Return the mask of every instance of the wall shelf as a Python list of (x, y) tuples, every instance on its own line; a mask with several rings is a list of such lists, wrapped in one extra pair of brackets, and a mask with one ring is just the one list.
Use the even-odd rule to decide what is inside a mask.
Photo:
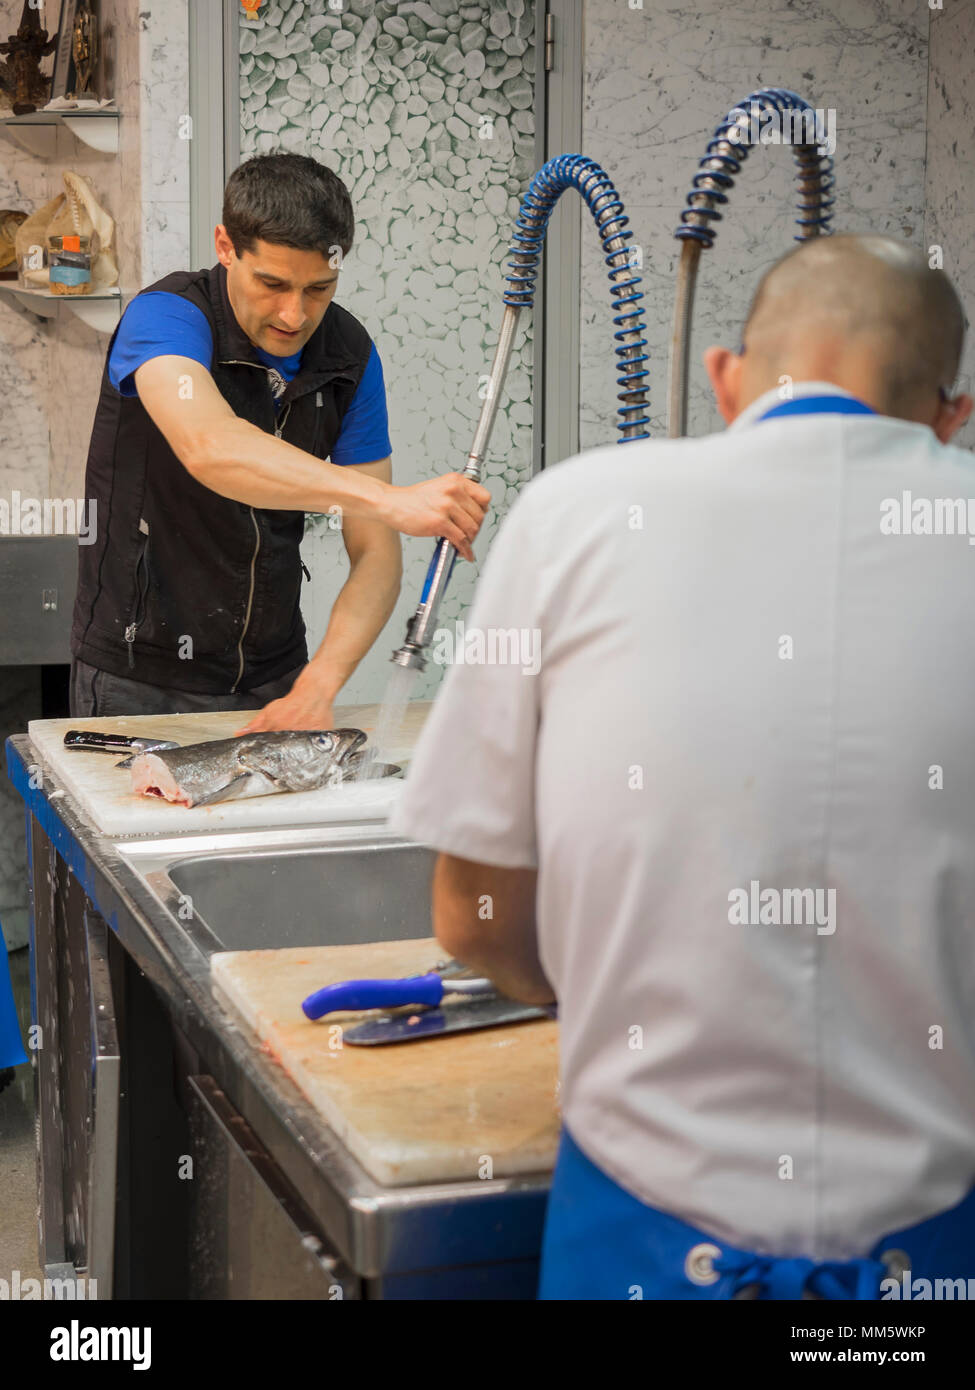
[(119, 146), (118, 122), (120, 112), (113, 108), (47, 111), (41, 110), (21, 116), (12, 116), (0, 119), (0, 124), (7, 135), (31, 153), (41, 158), (51, 158), (55, 155), (57, 130), (59, 126), (67, 128), (80, 141), (96, 151), (108, 154), (117, 154)]
[(48, 290), (25, 288), (14, 281), (0, 282), (0, 292), (12, 295), (22, 306), (39, 317), (49, 319), (57, 316), (58, 308), (62, 306), (69, 308), (80, 320), (97, 332), (109, 335), (118, 324), (121, 314), (121, 289), (115, 287), (85, 296), (73, 295), (57, 295)]

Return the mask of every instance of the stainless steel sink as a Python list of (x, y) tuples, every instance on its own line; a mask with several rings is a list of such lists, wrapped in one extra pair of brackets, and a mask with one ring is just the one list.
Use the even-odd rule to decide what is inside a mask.
[(213, 951), (360, 943), (427, 937), (431, 935), (430, 890), (434, 853), (425, 847), (386, 834), (381, 830), (356, 826), (329, 830), (273, 832), (200, 837), (186, 836), (166, 842), (117, 844), (118, 853), (137, 871), (180, 928), (208, 955)]

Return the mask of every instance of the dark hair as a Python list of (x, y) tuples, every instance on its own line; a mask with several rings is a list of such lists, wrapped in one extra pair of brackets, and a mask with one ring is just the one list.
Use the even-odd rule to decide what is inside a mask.
[(257, 239), (302, 250), (316, 250), (327, 256), (336, 245), (347, 255), (353, 243), (355, 223), (351, 198), (345, 185), (335, 173), (309, 156), (287, 153), (274, 153), (254, 157), (241, 164), (228, 179), (224, 194), (222, 220), (238, 256), (253, 249)]

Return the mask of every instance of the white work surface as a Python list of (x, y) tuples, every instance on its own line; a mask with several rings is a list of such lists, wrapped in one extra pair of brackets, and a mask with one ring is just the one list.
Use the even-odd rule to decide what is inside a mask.
[(554, 1165), (559, 1136), (557, 1023), (546, 1019), (398, 1044), (371, 1046), (341, 1045), (342, 1029), (374, 1015), (337, 1013), (311, 1023), (300, 1010), (301, 1000), (320, 987), (348, 979), (410, 976), (424, 972), (443, 957), (443, 949), (433, 938), (422, 940), (220, 953), (210, 959), (214, 997), (247, 1025), (368, 1172), (385, 1186), (479, 1179), (489, 1157), (494, 1178), (549, 1171)]
[[(169, 739), (183, 745), (231, 737), (251, 717), (244, 711), (210, 713), (45, 720), (32, 720), (27, 729), (33, 746), (100, 832), (117, 837), (228, 829), (307, 825), (385, 819), (404, 786), (400, 778), (301, 792), (275, 794), (189, 808), (132, 792), (130, 770), (115, 766), (126, 755), (65, 749), (63, 739), (69, 728)], [(432, 702), (411, 702), (395, 745), (385, 753), (389, 761), (407, 763)], [(371, 735), (377, 720), (379, 705), (337, 706), (332, 727), (358, 727)]]

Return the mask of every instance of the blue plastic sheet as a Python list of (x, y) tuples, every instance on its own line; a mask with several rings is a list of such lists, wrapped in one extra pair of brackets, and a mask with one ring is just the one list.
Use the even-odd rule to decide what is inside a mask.
[(16, 1066), (27, 1062), (28, 1058), (24, 1049), (14, 999), (7, 952), (0, 923), (0, 1068)]

